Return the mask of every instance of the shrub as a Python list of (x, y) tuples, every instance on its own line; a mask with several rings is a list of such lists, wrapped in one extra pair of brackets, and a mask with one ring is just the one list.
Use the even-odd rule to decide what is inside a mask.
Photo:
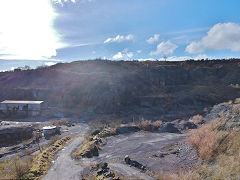
[(61, 125), (71, 126), (72, 124), (72, 122), (65, 118), (60, 119), (62, 120), (55, 120), (50, 122), (51, 125), (56, 126), (63, 126)]
[(139, 126), (140, 129), (146, 131), (150, 131), (152, 132), (158, 130), (158, 129), (162, 124), (162, 122), (161, 121), (157, 121), (153, 122), (149, 120), (144, 121), (140, 122), (137, 126)]
[(194, 123), (197, 124), (202, 124), (204, 121), (202, 116), (200, 115), (196, 115), (194, 116), (190, 119), (189, 120), (189, 121)]
[(211, 159), (212, 155), (218, 144), (217, 145), (218, 140), (217, 136), (213, 130), (213, 125), (214, 124), (210, 123), (208, 124), (207, 124), (198, 129), (194, 130), (191, 131), (191, 135), (187, 139), (191, 144), (197, 151), (201, 159), (209, 161)]
[(14, 157), (14, 158), (7, 159), (3, 161), (0, 162), (0, 179), (23, 179), (24, 175), (27, 174), (32, 165), (32, 157), (25, 158), (23, 159), (19, 159), (18, 157)]
[(26, 158), (22, 160), (18, 159), (17, 158), (14, 162), (13, 171), (15, 175), (16, 179), (20, 179), (28, 172), (31, 167), (32, 163), (32, 158)]

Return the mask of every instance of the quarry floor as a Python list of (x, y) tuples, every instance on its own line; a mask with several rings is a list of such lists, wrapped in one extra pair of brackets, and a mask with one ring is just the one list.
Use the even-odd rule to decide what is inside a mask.
[[(150, 170), (154, 172), (161, 170), (170, 172), (187, 169), (193, 167), (199, 161), (195, 151), (190, 148), (184, 140), (187, 134), (158, 133), (142, 132), (115, 136), (107, 139), (103, 148), (99, 153), (99, 156), (88, 159), (83, 159), (79, 161), (72, 159), (71, 154), (83, 141), (83, 136), (86, 132), (88, 128), (84, 125), (81, 126), (81, 134), (71, 143), (58, 153), (47, 175), (42, 179), (47, 180), (55, 179), (60, 180), (74, 180), (81, 179), (84, 169), (90, 166), (91, 164), (99, 162), (107, 162), (112, 170), (116, 171), (120, 175), (132, 179), (141, 179), (152, 180), (153, 178), (134, 167), (124, 164), (124, 158), (127, 154), (133, 160), (135, 160), (146, 166)], [(166, 154), (162, 158), (160, 154)]]
[[(118, 175), (126, 177), (129, 179), (137, 179), (152, 180), (153, 178), (134, 167), (125, 164), (124, 158), (127, 154), (131, 159), (136, 161), (147, 167), (151, 172), (156, 172), (160, 170), (167, 172), (176, 172), (194, 167), (199, 161), (197, 154), (187, 143), (185, 140), (187, 134), (161, 133), (157, 132), (155, 133), (142, 131), (134, 133), (118, 135), (106, 138), (101, 151), (99, 151), (99, 156), (88, 159), (84, 159), (77, 161), (72, 158), (72, 152), (82, 143), (89, 128), (86, 123), (81, 122), (72, 127), (63, 127), (62, 136), (76, 136), (76, 138), (68, 145), (63, 149), (57, 153), (51, 167), (48, 172), (43, 178), (45, 180), (77, 180), (81, 179), (85, 168), (87, 168), (92, 164), (100, 162), (107, 162), (111, 170), (117, 171)], [(22, 150), (16, 153), (10, 153), (0, 159), (22, 154)], [(47, 143), (49, 141), (44, 140), (41, 144)]]

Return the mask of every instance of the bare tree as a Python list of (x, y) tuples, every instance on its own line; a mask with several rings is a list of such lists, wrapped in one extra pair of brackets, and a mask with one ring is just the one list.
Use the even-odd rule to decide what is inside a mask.
[(167, 60), (167, 55), (163, 55), (163, 58), (166, 62)]

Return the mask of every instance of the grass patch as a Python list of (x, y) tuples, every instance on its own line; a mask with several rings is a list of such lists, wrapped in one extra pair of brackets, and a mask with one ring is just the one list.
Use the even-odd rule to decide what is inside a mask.
[(65, 147), (72, 139), (69, 137), (64, 137), (56, 141), (51, 145), (46, 148), (33, 159), (33, 163), (34, 162), (31, 168), (30, 169), (29, 173), (25, 175), (26, 179), (27, 177), (28, 179), (41, 177), (41, 176), (46, 174), (48, 170), (51, 165), (51, 161), (53, 160), (54, 156), (57, 152)]
[(30, 169), (32, 165), (32, 157), (28, 157), (23, 159), (17, 158), (19, 157), (15, 157), (13, 158), (9, 158), (2, 161), (0, 161), (0, 179), (24, 179), (24, 175), (29, 172)]
[(238, 115), (240, 114), (240, 104), (235, 104), (234, 106), (233, 104), (232, 112), (233, 114)]
[[(215, 179), (239, 179), (240, 177), (240, 125), (239, 127), (240, 116), (232, 117), (231, 115), (231, 109), (229, 112), (221, 115), (222, 116), (213, 120), (209, 123), (204, 125), (200, 128), (196, 130), (193, 130), (188, 140), (192, 145), (198, 151), (199, 155), (205, 162), (199, 168), (197, 172), (202, 179), (208, 179), (206, 178)], [(232, 114), (239, 114), (234, 111), (234, 106), (233, 105)]]
[[(214, 119), (210, 122), (204, 125), (197, 129), (190, 132), (190, 136), (186, 139), (191, 143), (192, 147), (196, 149), (202, 161), (194, 170), (184, 172), (174, 173), (166, 173), (161, 171), (156, 174), (155, 178), (159, 180), (192, 180), (213, 179), (217, 180), (228, 179), (240, 179), (240, 116), (239, 109), (240, 105), (240, 101), (238, 98), (234, 103), (231, 101), (214, 106), (216, 108), (221, 105), (228, 106), (227, 111), (224, 109), (219, 113), (220, 117)], [(203, 118), (198, 116), (193, 118), (192, 122), (198, 122)]]
[(193, 116), (193, 117), (189, 119), (189, 121), (194, 123), (195, 124), (200, 124), (204, 123), (203, 117), (200, 115), (197, 115)]
[(91, 141), (85, 140), (81, 146), (80, 144), (80, 147), (73, 153), (73, 157), (76, 159), (81, 159), (87, 157), (85, 158), (90, 158), (94, 156), (98, 156), (98, 151), (100, 148), (100, 147), (95, 141)]
[(158, 130), (161, 125), (162, 127), (162, 122), (160, 121), (153, 121), (155, 122), (149, 120), (143, 121), (142, 121), (138, 124), (135, 125), (140, 128), (140, 129), (144, 131), (148, 131), (153, 132)]

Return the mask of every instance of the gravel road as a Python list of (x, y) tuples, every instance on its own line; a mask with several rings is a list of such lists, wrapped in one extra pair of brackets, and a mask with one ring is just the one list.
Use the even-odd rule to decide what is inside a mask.
[(71, 154), (74, 150), (76, 148), (82, 143), (84, 139), (83, 135), (87, 132), (88, 128), (88, 126), (84, 124), (81, 124), (79, 131), (81, 134), (75, 139), (67, 146), (59, 152), (57, 154), (55, 161), (53, 161), (52, 167), (49, 169), (48, 174), (44, 176), (43, 180), (77, 180), (81, 179), (81, 174), (84, 168), (85, 167), (80, 166), (78, 162), (73, 159), (72, 160)]

